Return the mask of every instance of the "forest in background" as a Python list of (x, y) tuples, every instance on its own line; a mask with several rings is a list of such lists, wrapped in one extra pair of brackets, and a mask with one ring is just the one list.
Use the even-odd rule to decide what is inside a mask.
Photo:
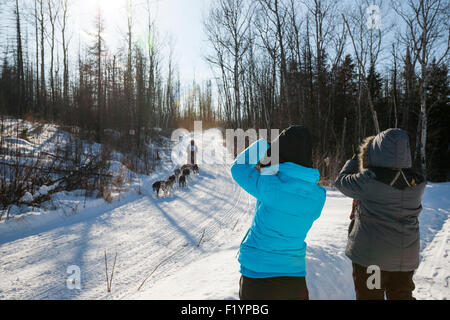
[[(131, 0), (126, 0), (123, 14), (127, 27), (122, 36), (123, 44), (117, 51), (110, 49), (104, 39), (104, 18), (100, 9), (94, 14), (92, 21), (94, 32), (87, 43), (74, 43), (67, 27), (70, 23), (71, 0), (0, 0), (1, 27), (0, 32), (0, 115), (57, 123), (70, 128), (81, 137), (102, 143), (112, 143), (121, 150), (135, 153), (139, 157), (143, 154), (145, 139), (154, 128), (172, 129), (180, 127), (188, 128), (196, 120), (202, 120), (208, 126), (249, 129), (282, 129), (293, 124), (304, 124), (310, 129), (314, 138), (314, 163), (326, 180), (334, 178), (346, 158), (352, 156), (363, 138), (392, 127), (403, 128), (410, 134), (414, 165), (424, 172), (431, 181), (449, 181), (450, 124), (448, 71), (449, 25), (449, 1), (413, 0), (404, 1), (260, 0), (213, 0), (204, 20), (204, 30), (209, 46), (205, 60), (215, 71), (216, 78), (200, 83), (182, 83), (173, 56), (162, 48), (171, 46), (159, 36), (151, 11), (151, 1), (135, 3)], [(147, 26), (148, 36), (144, 44), (137, 42), (133, 17), (136, 10), (148, 13)], [(5, 24), (15, 27), (6, 29)]]
[(219, 70), (218, 88), (221, 119), (229, 126), (244, 128), (284, 128), (292, 124), (305, 124), (311, 131), (315, 141), (314, 162), (324, 178), (333, 179), (345, 160), (351, 157), (364, 137), (374, 135), (388, 128), (401, 128), (409, 132), (415, 167), (424, 171), (430, 180), (445, 181), (449, 179), (450, 126), (448, 69), (449, 27), (449, 1), (412, 0), (397, 1), (269, 0), (216, 0), (205, 23), (205, 30), (213, 49), (207, 60)]

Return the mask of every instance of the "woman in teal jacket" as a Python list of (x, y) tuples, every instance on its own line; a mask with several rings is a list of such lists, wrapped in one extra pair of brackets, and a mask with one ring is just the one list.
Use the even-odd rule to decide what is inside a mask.
[[(325, 189), (317, 184), (320, 177), (319, 170), (312, 168), (312, 155), (311, 138), (308, 130), (302, 126), (293, 126), (286, 130), (272, 143), (272, 147), (263, 139), (256, 142), (238, 156), (231, 168), (232, 177), (242, 188), (257, 199), (255, 214), (251, 227), (244, 238), (240, 247), (239, 261), (241, 265), (240, 296), (241, 300), (272, 300), (309, 299), (305, 276), (306, 236), (314, 221), (319, 218), (327, 195)], [(276, 155), (270, 150), (276, 150), (277, 145), (279, 152), (279, 160), (274, 160)], [(267, 165), (261, 165), (270, 157), (272, 161)], [(264, 156), (268, 158), (260, 161)]]

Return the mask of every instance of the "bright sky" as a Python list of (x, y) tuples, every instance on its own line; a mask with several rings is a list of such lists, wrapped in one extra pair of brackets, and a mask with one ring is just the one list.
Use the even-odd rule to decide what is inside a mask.
[[(208, 12), (212, 0), (131, 0), (133, 5), (134, 35), (135, 40), (142, 39), (147, 40), (147, 1), (150, 1), (151, 10), (161, 42), (173, 42), (173, 61), (177, 64), (182, 84), (190, 83), (194, 78), (199, 82), (206, 79), (212, 79), (214, 75), (210, 69), (210, 65), (204, 61), (204, 56), (208, 47), (203, 28), (203, 18)], [(126, 45), (126, 30), (127, 16), (125, 8), (128, 0), (70, 0), (69, 14), (71, 23), (69, 32), (72, 36), (71, 43), (72, 63), (76, 62), (78, 50), (79, 36), (83, 45), (92, 45), (94, 37), (88, 33), (94, 33), (95, 27), (94, 21), (98, 3), (101, 7), (106, 29), (104, 35), (108, 48), (115, 54), (118, 48)], [(387, 5), (382, 11), (381, 25), (383, 32), (392, 33), (384, 35), (383, 44), (386, 48), (378, 63), (385, 61), (389, 64), (392, 59), (390, 45), (393, 40), (393, 34), (401, 24), (399, 18), (392, 22), (392, 10)], [(9, 27), (0, 31), (0, 42), (6, 43), (15, 41), (15, 27), (12, 15), (14, 1), (4, 2), (0, 9), (6, 10), (5, 4), (9, 3), (8, 14), (3, 20), (3, 13), (0, 13), (0, 27)], [(22, 0), (22, 9), (30, 22), (26, 29), (30, 40), (34, 36), (33, 20), (31, 16), (34, 6), (34, 0)], [(166, 46), (162, 54), (163, 61), (167, 63), (169, 52)], [(353, 53), (353, 49), (348, 39), (346, 52)], [(343, 1), (351, 10), (354, 0)], [(30, 52), (33, 52), (34, 41), (29, 41), (28, 45)], [(163, 75), (167, 74), (166, 66), (163, 66)], [(381, 0), (373, 0), (369, 3), (377, 3)]]
[[(172, 41), (174, 49), (173, 57), (179, 69), (182, 82), (195, 79), (199, 81), (211, 78), (212, 74), (208, 65), (203, 59), (204, 51), (206, 44), (203, 29), (203, 16), (207, 14), (208, 6), (211, 0), (150, 0), (152, 15), (156, 22), (156, 27), (160, 33), (160, 38)], [(81, 32), (81, 36), (87, 40), (92, 39), (87, 33), (93, 31), (94, 27), (93, 21), (98, 2), (102, 9), (106, 29), (104, 35), (107, 46), (114, 51), (116, 47), (125, 43), (125, 38), (127, 16), (125, 10), (126, 0), (73, 0), (73, 12), (72, 17)], [(146, 39), (147, 31), (147, 0), (132, 0), (134, 8), (134, 34), (137, 39), (141, 38)], [(168, 55), (170, 51), (166, 50), (163, 55)], [(78, 35), (74, 38), (78, 39)]]

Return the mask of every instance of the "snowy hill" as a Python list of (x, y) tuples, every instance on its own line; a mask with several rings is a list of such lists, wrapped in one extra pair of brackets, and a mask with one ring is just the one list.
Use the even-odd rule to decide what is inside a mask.
[[(172, 152), (172, 161), (150, 177), (142, 176), (138, 182), (141, 192), (133, 189), (109, 204), (100, 199), (89, 199), (85, 209), (78, 210), (78, 214), (68, 215), (57, 211), (0, 224), (0, 299), (237, 299), (239, 276), (236, 255), (241, 241), (251, 222), (255, 200), (239, 188), (231, 178), (228, 165), (214, 163), (224, 159), (213, 159), (226, 152), (215, 130), (210, 130), (205, 134), (202, 148), (217, 151), (209, 153), (200, 169), (200, 175), (190, 178), (187, 190), (175, 189), (171, 196), (156, 199), (150, 186), (155, 180), (166, 179), (173, 169), (184, 162), (183, 153), (192, 136), (186, 135)], [(351, 200), (334, 190), (328, 188), (325, 208), (308, 235), (307, 268), (307, 281), (311, 299), (354, 299), (350, 261), (344, 255)], [(428, 185), (423, 202), (424, 208), (420, 219), (422, 239), (421, 264), (416, 274), (416, 297), (420, 299), (450, 299), (449, 274), (450, 267), (448, 253), (450, 246), (449, 194), (450, 183)], [(81, 289), (70, 290), (66, 284), (69, 266), (78, 266), (80, 271)], [(109, 272), (116, 252), (117, 257), (111, 293), (106, 292), (105, 267), (105, 251), (107, 251)], [(80, 202), (85, 199), (71, 199)]]

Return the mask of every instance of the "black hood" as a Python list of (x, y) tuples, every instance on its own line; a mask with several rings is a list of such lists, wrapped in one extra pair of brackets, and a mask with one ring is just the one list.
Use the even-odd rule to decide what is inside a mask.
[(291, 162), (305, 167), (312, 168), (312, 142), (311, 135), (308, 129), (304, 126), (296, 125), (297, 126), (292, 126), (285, 130), (272, 142), (271, 147), (268, 151), (266, 157), (271, 157), (271, 151), (278, 148), (279, 152), (279, 161), (274, 160), (265, 166), (278, 164), (279, 163)]

